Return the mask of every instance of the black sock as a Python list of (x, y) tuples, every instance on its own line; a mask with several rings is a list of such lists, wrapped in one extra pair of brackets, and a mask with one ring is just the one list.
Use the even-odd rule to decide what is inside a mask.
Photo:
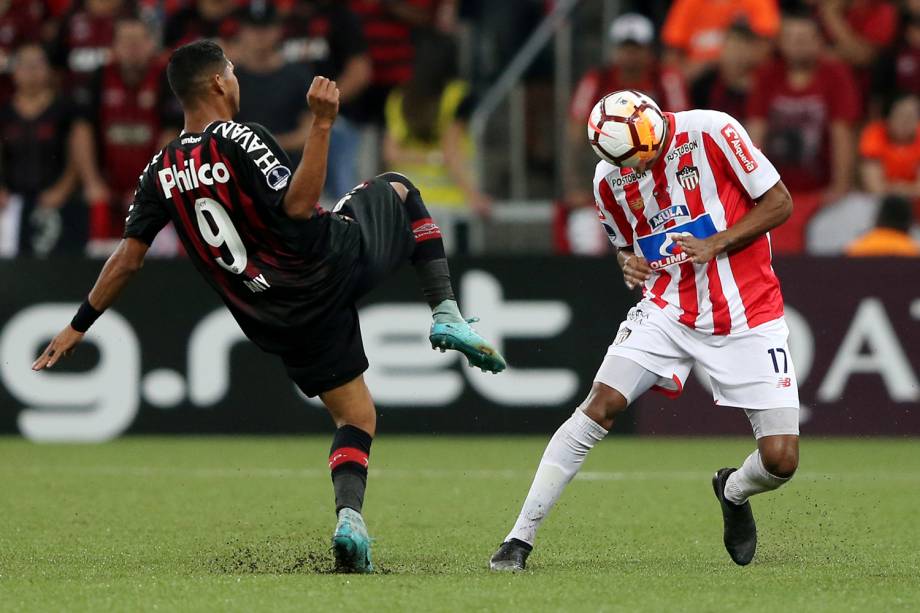
[(329, 463), (335, 494), (336, 514), (344, 507), (351, 508), (360, 513), (362, 509), (366, 486), (368, 460), (372, 439), (371, 435), (357, 427), (350, 425), (345, 425), (338, 429), (334, 436), (330, 452)]
[(415, 248), (410, 259), (414, 267), (426, 300), (432, 309), (445, 300), (455, 300), (441, 230), (427, 209), (419, 191), (406, 176), (396, 173), (384, 173), (378, 177), (386, 181), (400, 183), (408, 189), (404, 205), (409, 218), (415, 241)]
[(440, 229), (434, 221), (424, 204), (419, 191), (413, 187), (408, 192), (405, 205), (409, 215), (416, 244), (411, 260), (427, 303), (432, 309), (445, 300), (455, 300), (448, 263)]
[(433, 309), (445, 300), (455, 300), (447, 258), (442, 258), (416, 263), (414, 267), (423, 293), (428, 304)]

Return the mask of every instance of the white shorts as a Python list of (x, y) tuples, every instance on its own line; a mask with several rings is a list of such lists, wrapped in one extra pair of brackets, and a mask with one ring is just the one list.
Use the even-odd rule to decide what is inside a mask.
[[(798, 388), (793, 365), (787, 342), (788, 329), (782, 317), (746, 331), (729, 335), (714, 335), (698, 332), (670, 318), (656, 305), (643, 301), (630, 310), (607, 352), (607, 357), (622, 357), (636, 363), (660, 378), (651, 388), (673, 397), (679, 395), (695, 363), (709, 376), (715, 404), (748, 409), (799, 408)], [(629, 395), (636, 387), (635, 382), (624, 382), (606, 358), (594, 379), (622, 392), (629, 402), (635, 399)]]

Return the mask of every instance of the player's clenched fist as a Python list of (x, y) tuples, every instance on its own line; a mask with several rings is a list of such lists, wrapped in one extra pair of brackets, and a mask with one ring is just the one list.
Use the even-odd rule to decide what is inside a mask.
[(339, 91), (336, 85), (336, 82), (321, 76), (316, 76), (313, 81), (307, 95), (308, 104), (314, 116), (314, 125), (318, 124), (322, 125), (331, 126), (335, 119), (338, 111), (339, 103)]

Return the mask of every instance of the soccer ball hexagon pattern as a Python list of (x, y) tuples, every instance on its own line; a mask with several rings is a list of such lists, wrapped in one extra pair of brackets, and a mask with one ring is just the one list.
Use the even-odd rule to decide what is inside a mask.
[(590, 144), (601, 159), (620, 167), (638, 167), (642, 161), (649, 161), (654, 158), (661, 146), (665, 130), (665, 118), (657, 104), (649, 97), (635, 90), (623, 90), (608, 94), (599, 100), (590, 113), (588, 120), (587, 133)]

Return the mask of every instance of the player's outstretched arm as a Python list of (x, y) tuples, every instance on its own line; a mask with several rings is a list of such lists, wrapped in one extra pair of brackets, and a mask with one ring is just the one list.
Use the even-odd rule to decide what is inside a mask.
[(783, 183), (779, 181), (759, 198), (756, 205), (750, 210), (733, 226), (702, 240), (689, 235), (677, 234), (672, 235), (673, 240), (688, 254), (694, 263), (707, 263), (721, 253), (735, 250), (744, 247), (755, 239), (785, 222), (792, 215), (793, 205), (791, 196)]
[(297, 219), (307, 219), (311, 217), (322, 192), (326, 174), (329, 141), (331, 129), (338, 112), (339, 100), (339, 91), (335, 82), (317, 75), (313, 81), (307, 95), (308, 103), (313, 114), (313, 120), (300, 163), (294, 173), (283, 203), (284, 212), (290, 217)]
[(113, 304), (124, 288), (142, 266), (144, 258), (149, 246), (142, 241), (132, 238), (122, 240), (115, 252), (109, 257), (88, 297), (70, 324), (57, 335), (32, 365), (32, 369), (37, 371), (54, 366), (62, 356), (70, 354), (83, 337), (87, 329), (103, 311)]

